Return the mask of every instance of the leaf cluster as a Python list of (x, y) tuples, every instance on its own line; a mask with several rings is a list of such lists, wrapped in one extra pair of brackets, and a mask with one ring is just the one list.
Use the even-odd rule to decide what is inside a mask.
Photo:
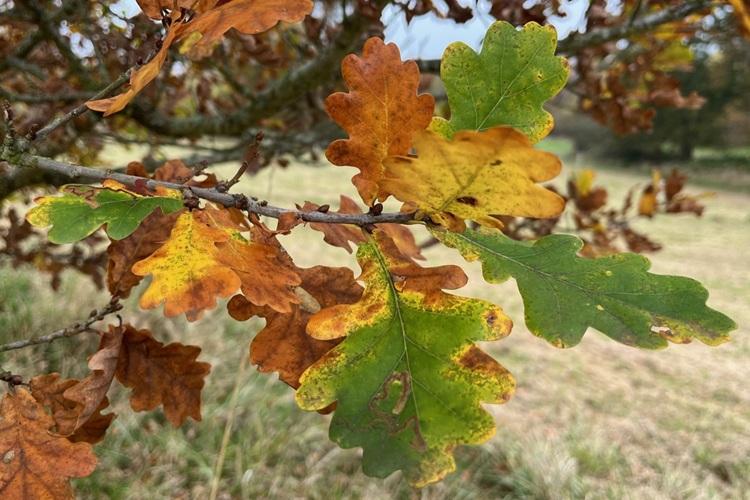
[[(230, 316), (241, 321), (257, 315), (267, 322), (250, 344), (250, 359), (264, 372), (278, 372), (280, 379), (296, 390), (295, 400), (303, 410), (332, 412), (330, 438), (345, 448), (362, 447), (364, 472), (381, 478), (399, 470), (417, 487), (439, 480), (456, 468), (452, 453), (456, 446), (485, 443), (495, 432), (495, 421), (483, 405), (505, 403), (515, 391), (515, 378), (477, 343), (500, 340), (510, 334), (514, 323), (496, 303), (453, 294), (469, 281), (461, 267), (421, 265), (424, 258), (409, 227), (383, 222), (383, 201), (391, 197), (402, 203), (400, 213), (415, 230), (423, 230), (470, 261), (481, 261), (485, 281), (491, 285), (514, 278), (524, 302), (526, 328), (556, 347), (573, 347), (590, 327), (627, 346), (654, 349), (696, 340), (712, 346), (727, 341), (734, 321), (707, 306), (708, 291), (691, 278), (651, 274), (646, 258), (626, 252), (590, 259), (579, 237), (551, 233), (532, 242), (515, 240), (502, 233), (512, 219), (558, 219), (567, 202), (558, 192), (541, 184), (560, 174), (560, 159), (533, 146), (552, 129), (553, 119), (543, 107), (565, 85), (569, 63), (556, 54), (556, 31), (532, 22), (519, 29), (500, 21), (490, 26), (479, 54), (460, 43), (449, 46), (441, 63), (451, 115), (433, 117), (435, 99), (421, 92), (417, 63), (402, 60), (397, 46), (372, 37), (361, 55), (347, 55), (341, 67), (349, 91), (333, 93), (325, 102), (329, 115), (348, 135), (331, 143), (325, 152), (333, 164), (360, 170), (353, 181), (366, 207), (342, 196), (338, 212), (307, 202), (296, 210), (271, 208), (267, 203), (228, 192), (232, 185), (208, 176), (201, 181), (181, 162), (166, 163), (151, 177), (136, 163), (120, 183), (108, 178), (99, 186), (68, 185), (56, 196), (41, 196), (25, 218), (37, 228), (50, 227), (47, 238), (56, 243), (74, 243), (103, 228), (109, 240), (107, 286), (115, 299), (129, 295), (144, 277), (151, 277), (140, 297), (139, 306), (196, 321), (225, 298)], [(161, 406), (168, 420), (177, 427), (189, 417), (200, 421), (200, 394), (211, 366), (197, 360), (200, 347), (160, 342), (153, 333), (122, 323), (100, 333), (100, 346), (88, 361), (89, 374), (81, 380), (64, 379), (58, 374), (43, 374), (4, 395), (0, 453), (10, 456), (0, 477), (0, 489), (12, 496), (28, 490), (39, 496), (70, 497), (67, 479), (91, 473), (94, 461), (90, 446), (102, 438), (114, 415), (105, 413), (108, 389), (115, 381), (131, 390), (130, 401), (133, 411), (149, 411)], [(311, 9), (311, 3), (255, 2), (255, 9), (240, 9), (244, 1), (196, 3), (195, 10), (163, 15), (158, 2), (142, 2), (145, 13), (168, 19), (169, 34), (161, 49), (180, 40), (186, 51), (201, 57), (232, 26), (245, 33), (266, 30), (280, 20), (299, 21)], [(323, 233), (324, 242), (357, 254), (361, 275), (343, 267), (299, 268), (282, 246), (282, 236), (308, 226)], [(684, 180), (675, 172), (663, 183), (656, 177), (638, 201), (638, 213), (651, 217), (662, 203), (666, 211), (698, 211), (696, 201), (680, 194)], [(584, 172), (571, 182), (570, 199), (593, 225), (604, 198)], [(159, 55), (133, 74), (128, 92), (89, 107), (115, 113), (149, 82), (165, 58)], [(275, 229), (260, 214), (278, 218)], [(61, 467), (53, 466), (60, 455), (68, 457)]]

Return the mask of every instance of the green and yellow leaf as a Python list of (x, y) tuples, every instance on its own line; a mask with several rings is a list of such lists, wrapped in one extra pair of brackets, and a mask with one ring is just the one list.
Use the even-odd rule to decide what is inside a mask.
[(495, 427), (492, 416), (482, 408), (481, 403), (503, 403), (514, 391), (514, 379), (504, 368), (475, 346), (475, 342), (499, 339), (509, 334), (512, 324), (499, 307), (486, 302), (447, 294), (441, 289), (457, 289), (466, 283), (466, 275), (456, 266), (422, 268), (399, 253), (393, 241), (380, 231), (375, 231), (374, 240), (359, 246), (358, 257), (366, 289), (360, 301), (354, 304), (328, 307), (311, 318), (307, 327), (308, 333), (319, 340), (347, 337), (302, 375), (296, 397), (298, 404), (305, 410), (320, 410), (336, 402), (329, 435), (343, 448), (362, 447), (364, 473), (381, 478), (401, 469), (412, 484), (420, 486), (439, 480), (455, 468), (452, 452), (456, 445), (481, 443), (493, 436)]
[(450, 121), (439, 118), (434, 119), (431, 128), (449, 138), (456, 132), (462, 130), (482, 130), (501, 125), (513, 127), (524, 133), (534, 144), (548, 135), (554, 124), (552, 116), (543, 109), (543, 104), (558, 93), (566, 85), (569, 69), (565, 58), (555, 56), (557, 39), (555, 28), (528, 22), (520, 31), (507, 22), (498, 21), (488, 29), (479, 55), (463, 42), (455, 42), (447, 47), (441, 60), (441, 78), (445, 85), (451, 112)]
[(415, 136), (414, 143), (418, 157), (405, 156), (391, 157), (385, 160), (386, 171), (380, 188), (406, 203), (405, 209), (417, 209), (419, 218), (427, 218), (454, 231), (462, 231), (465, 226), (464, 220), (469, 219), (486, 225), (498, 227), (500, 223), (493, 215), (506, 215), (543, 218), (554, 217), (562, 213), (565, 203), (559, 195), (537, 184), (552, 179), (561, 171), (561, 161), (552, 154), (534, 149), (526, 136), (508, 127), (497, 127), (482, 132), (462, 131), (449, 140), (431, 131), (422, 131)]
[(200, 318), (205, 310), (215, 307), (217, 297), (229, 297), (240, 287), (241, 282), (236, 273), (222, 262), (217, 244), (226, 243), (230, 237), (226, 231), (212, 227), (200, 220), (198, 211), (184, 213), (179, 216), (168, 240), (150, 256), (133, 264), (132, 272), (139, 276), (153, 275), (149, 288), (141, 295), (140, 306), (146, 309), (157, 307), (164, 302), (164, 314), (169, 317), (185, 313), (188, 321), (194, 321)]
[(161, 208), (163, 213), (168, 214), (181, 209), (183, 204), (179, 191), (165, 190), (158, 191), (155, 196), (144, 196), (125, 189), (121, 184), (106, 180), (103, 187), (95, 187), (84, 185), (68, 185), (61, 188), (62, 196), (44, 196), (36, 199), (37, 206), (33, 208), (27, 213), (26, 218), (32, 225), (43, 228), (52, 226), (47, 236), (50, 242), (59, 244), (72, 243), (87, 237), (105, 224), (107, 233), (112, 240), (120, 240), (132, 234), (143, 220), (157, 208)]
[(700, 283), (690, 278), (649, 273), (650, 262), (638, 254), (624, 253), (593, 259), (578, 257), (583, 241), (572, 235), (550, 235), (533, 242), (514, 241), (498, 231), (468, 229), (461, 234), (434, 229), (433, 234), (445, 244), (458, 250), (469, 261), (481, 260), (485, 281), (498, 284), (514, 277), (524, 301), (526, 324), (530, 331), (559, 347), (569, 347), (577, 344), (590, 326), (621, 343), (642, 348), (664, 348), (668, 342), (686, 343), (695, 338), (708, 345), (716, 345), (729, 340), (728, 333), (737, 327), (731, 319), (706, 305), (708, 292)]

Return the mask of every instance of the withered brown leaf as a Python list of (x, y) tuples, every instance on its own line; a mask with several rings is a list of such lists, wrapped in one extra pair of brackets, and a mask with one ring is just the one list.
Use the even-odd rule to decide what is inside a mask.
[(298, 270), (302, 278), (301, 288), (310, 296), (310, 300), (294, 306), (290, 313), (280, 313), (269, 308), (255, 306), (240, 295), (233, 297), (228, 304), (229, 313), (233, 318), (242, 321), (256, 315), (264, 317), (267, 325), (253, 340), (250, 347), (250, 358), (252, 363), (256, 364), (261, 372), (279, 372), (280, 379), (295, 389), (299, 386), (299, 378), (304, 371), (327, 352), (340, 342), (340, 339), (322, 341), (310, 337), (306, 332), (306, 326), (310, 317), (320, 309), (337, 304), (348, 304), (356, 302), (362, 294), (362, 287), (356, 283), (352, 271), (347, 268), (330, 268), (322, 266)]
[(138, 330), (130, 325), (125, 325), (121, 352), (116, 371), (116, 379), (125, 386), (133, 390), (130, 399), (131, 407), (136, 411), (150, 411), (161, 405), (168, 420), (177, 428), (189, 417), (200, 421), (201, 395), (205, 376), (210, 372), (210, 364), (196, 361), (201, 350), (199, 347), (173, 343), (166, 345), (154, 339), (148, 330)]

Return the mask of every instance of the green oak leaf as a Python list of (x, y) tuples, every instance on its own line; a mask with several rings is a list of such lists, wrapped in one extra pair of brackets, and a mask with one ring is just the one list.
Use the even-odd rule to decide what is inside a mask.
[(571, 235), (550, 235), (533, 242), (516, 241), (499, 232), (467, 229), (462, 234), (433, 229), (433, 234), (445, 244), (458, 250), (468, 261), (481, 260), (485, 280), (491, 283), (501, 283), (513, 277), (523, 298), (526, 324), (530, 331), (559, 347), (569, 347), (578, 344), (588, 327), (593, 327), (618, 342), (643, 348), (664, 348), (669, 342), (686, 343), (695, 338), (709, 345), (716, 345), (729, 340), (728, 334), (737, 325), (725, 315), (706, 306), (708, 292), (700, 283), (690, 278), (649, 273), (650, 262), (645, 257), (629, 252), (593, 259), (577, 256), (583, 244), (579, 238)]
[(142, 196), (123, 189), (119, 184), (111, 183), (115, 188), (101, 188), (79, 185), (69, 185), (61, 188), (62, 196), (43, 196), (34, 201), (38, 204), (27, 213), (26, 218), (32, 225), (43, 228), (51, 226), (48, 236), (49, 241), (58, 244), (72, 243), (87, 237), (104, 224), (107, 224), (107, 233), (112, 240), (120, 240), (132, 234), (146, 217), (158, 207), (166, 214), (174, 212), (183, 207), (183, 202), (179, 192), (168, 190), (161, 192), (165, 196)]
[(373, 240), (361, 245), (357, 253), (366, 289), (359, 303), (326, 308), (311, 318), (306, 331), (315, 338), (328, 339), (346, 336), (345, 340), (302, 374), (296, 397), (299, 406), (306, 410), (319, 410), (337, 402), (330, 428), (330, 438), (344, 448), (363, 447), (363, 472), (374, 477), (385, 477), (399, 469), (414, 486), (421, 486), (438, 480), (456, 468), (451, 451), (459, 444), (478, 444), (490, 438), (495, 430), (493, 418), (479, 403), (502, 403), (510, 397), (515, 385), (511, 374), (473, 343), (497, 339), (509, 334), (512, 324), (499, 308), (487, 302), (447, 294), (441, 289), (455, 289), (466, 283), (466, 275), (456, 266), (422, 268), (398, 252), (394, 242), (377, 230)]
[(479, 54), (462, 42), (454, 42), (446, 48), (441, 61), (441, 78), (445, 85), (451, 113), (449, 122), (439, 117), (432, 120), (431, 129), (451, 139), (455, 132), (462, 130), (483, 130), (501, 125), (510, 126), (521, 131), (535, 144), (551, 131), (554, 122), (552, 116), (543, 109), (544, 102), (557, 94), (565, 86), (569, 71), (566, 59), (554, 55), (557, 41), (555, 28), (528, 22), (520, 31), (505, 21), (498, 21), (491, 25), (486, 34)]

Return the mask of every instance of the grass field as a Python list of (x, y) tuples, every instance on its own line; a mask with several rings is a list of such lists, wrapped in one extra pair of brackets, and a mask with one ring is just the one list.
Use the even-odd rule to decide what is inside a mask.
[[(204, 392), (203, 421), (172, 429), (159, 412), (135, 414), (129, 410), (126, 393), (116, 387), (110, 396), (119, 415), (106, 440), (95, 448), (102, 464), (92, 476), (75, 482), (80, 497), (124, 499), (207, 498), (213, 481), (218, 481), (220, 498), (368, 498), (478, 499), (493, 498), (603, 498), (662, 499), (750, 498), (750, 280), (750, 195), (718, 189), (703, 218), (679, 215), (639, 221), (638, 226), (666, 247), (652, 257), (655, 272), (684, 274), (701, 280), (712, 292), (709, 304), (729, 314), (741, 325), (732, 342), (714, 349), (698, 343), (655, 352), (640, 351), (617, 344), (591, 330), (577, 348), (557, 350), (524, 330), (522, 306), (512, 283), (491, 286), (481, 282), (478, 265), (467, 265), (471, 283), (459, 293), (493, 300), (501, 305), (517, 324), (511, 337), (485, 347), (518, 378), (517, 394), (506, 405), (489, 407), (499, 424), (496, 436), (484, 446), (458, 449), (459, 470), (442, 483), (414, 492), (396, 474), (385, 480), (369, 479), (360, 472), (358, 450), (341, 450), (327, 440), (328, 417), (299, 411), (287, 386), (245, 364), (246, 346), (263, 321), (233, 322), (220, 307), (196, 324), (162, 318), (159, 312), (138, 312), (134, 297), (128, 300), (124, 316), (138, 327), (150, 327), (160, 339), (202, 345), (202, 359), (214, 365)], [(45, 278), (28, 269), (1, 269), (0, 279), (0, 342), (41, 334), (78, 319), (108, 299), (84, 280), (70, 273), (57, 294), (47, 288)], [(242, 189), (285, 206), (308, 199), (319, 203), (336, 201), (340, 192), (351, 194), (348, 169), (293, 166), (243, 181)], [(1, 367), (30, 376), (55, 369), (71, 376), (82, 373), (85, 358), (94, 346), (83, 337), (1, 357)], [(344, 250), (326, 247), (319, 233), (302, 229), (282, 241), (299, 264), (356, 265)], [(644, 175), (604, 169), (598, 177), (618, 201), (629, 186), (647, 179)], [(435, 247), (426, 251), (430, 264), (462, 263), (452, 250)], [(221, 448), (226, 433), (228, 446)], [(216, 475), (217, 460), (223, 464)]]

